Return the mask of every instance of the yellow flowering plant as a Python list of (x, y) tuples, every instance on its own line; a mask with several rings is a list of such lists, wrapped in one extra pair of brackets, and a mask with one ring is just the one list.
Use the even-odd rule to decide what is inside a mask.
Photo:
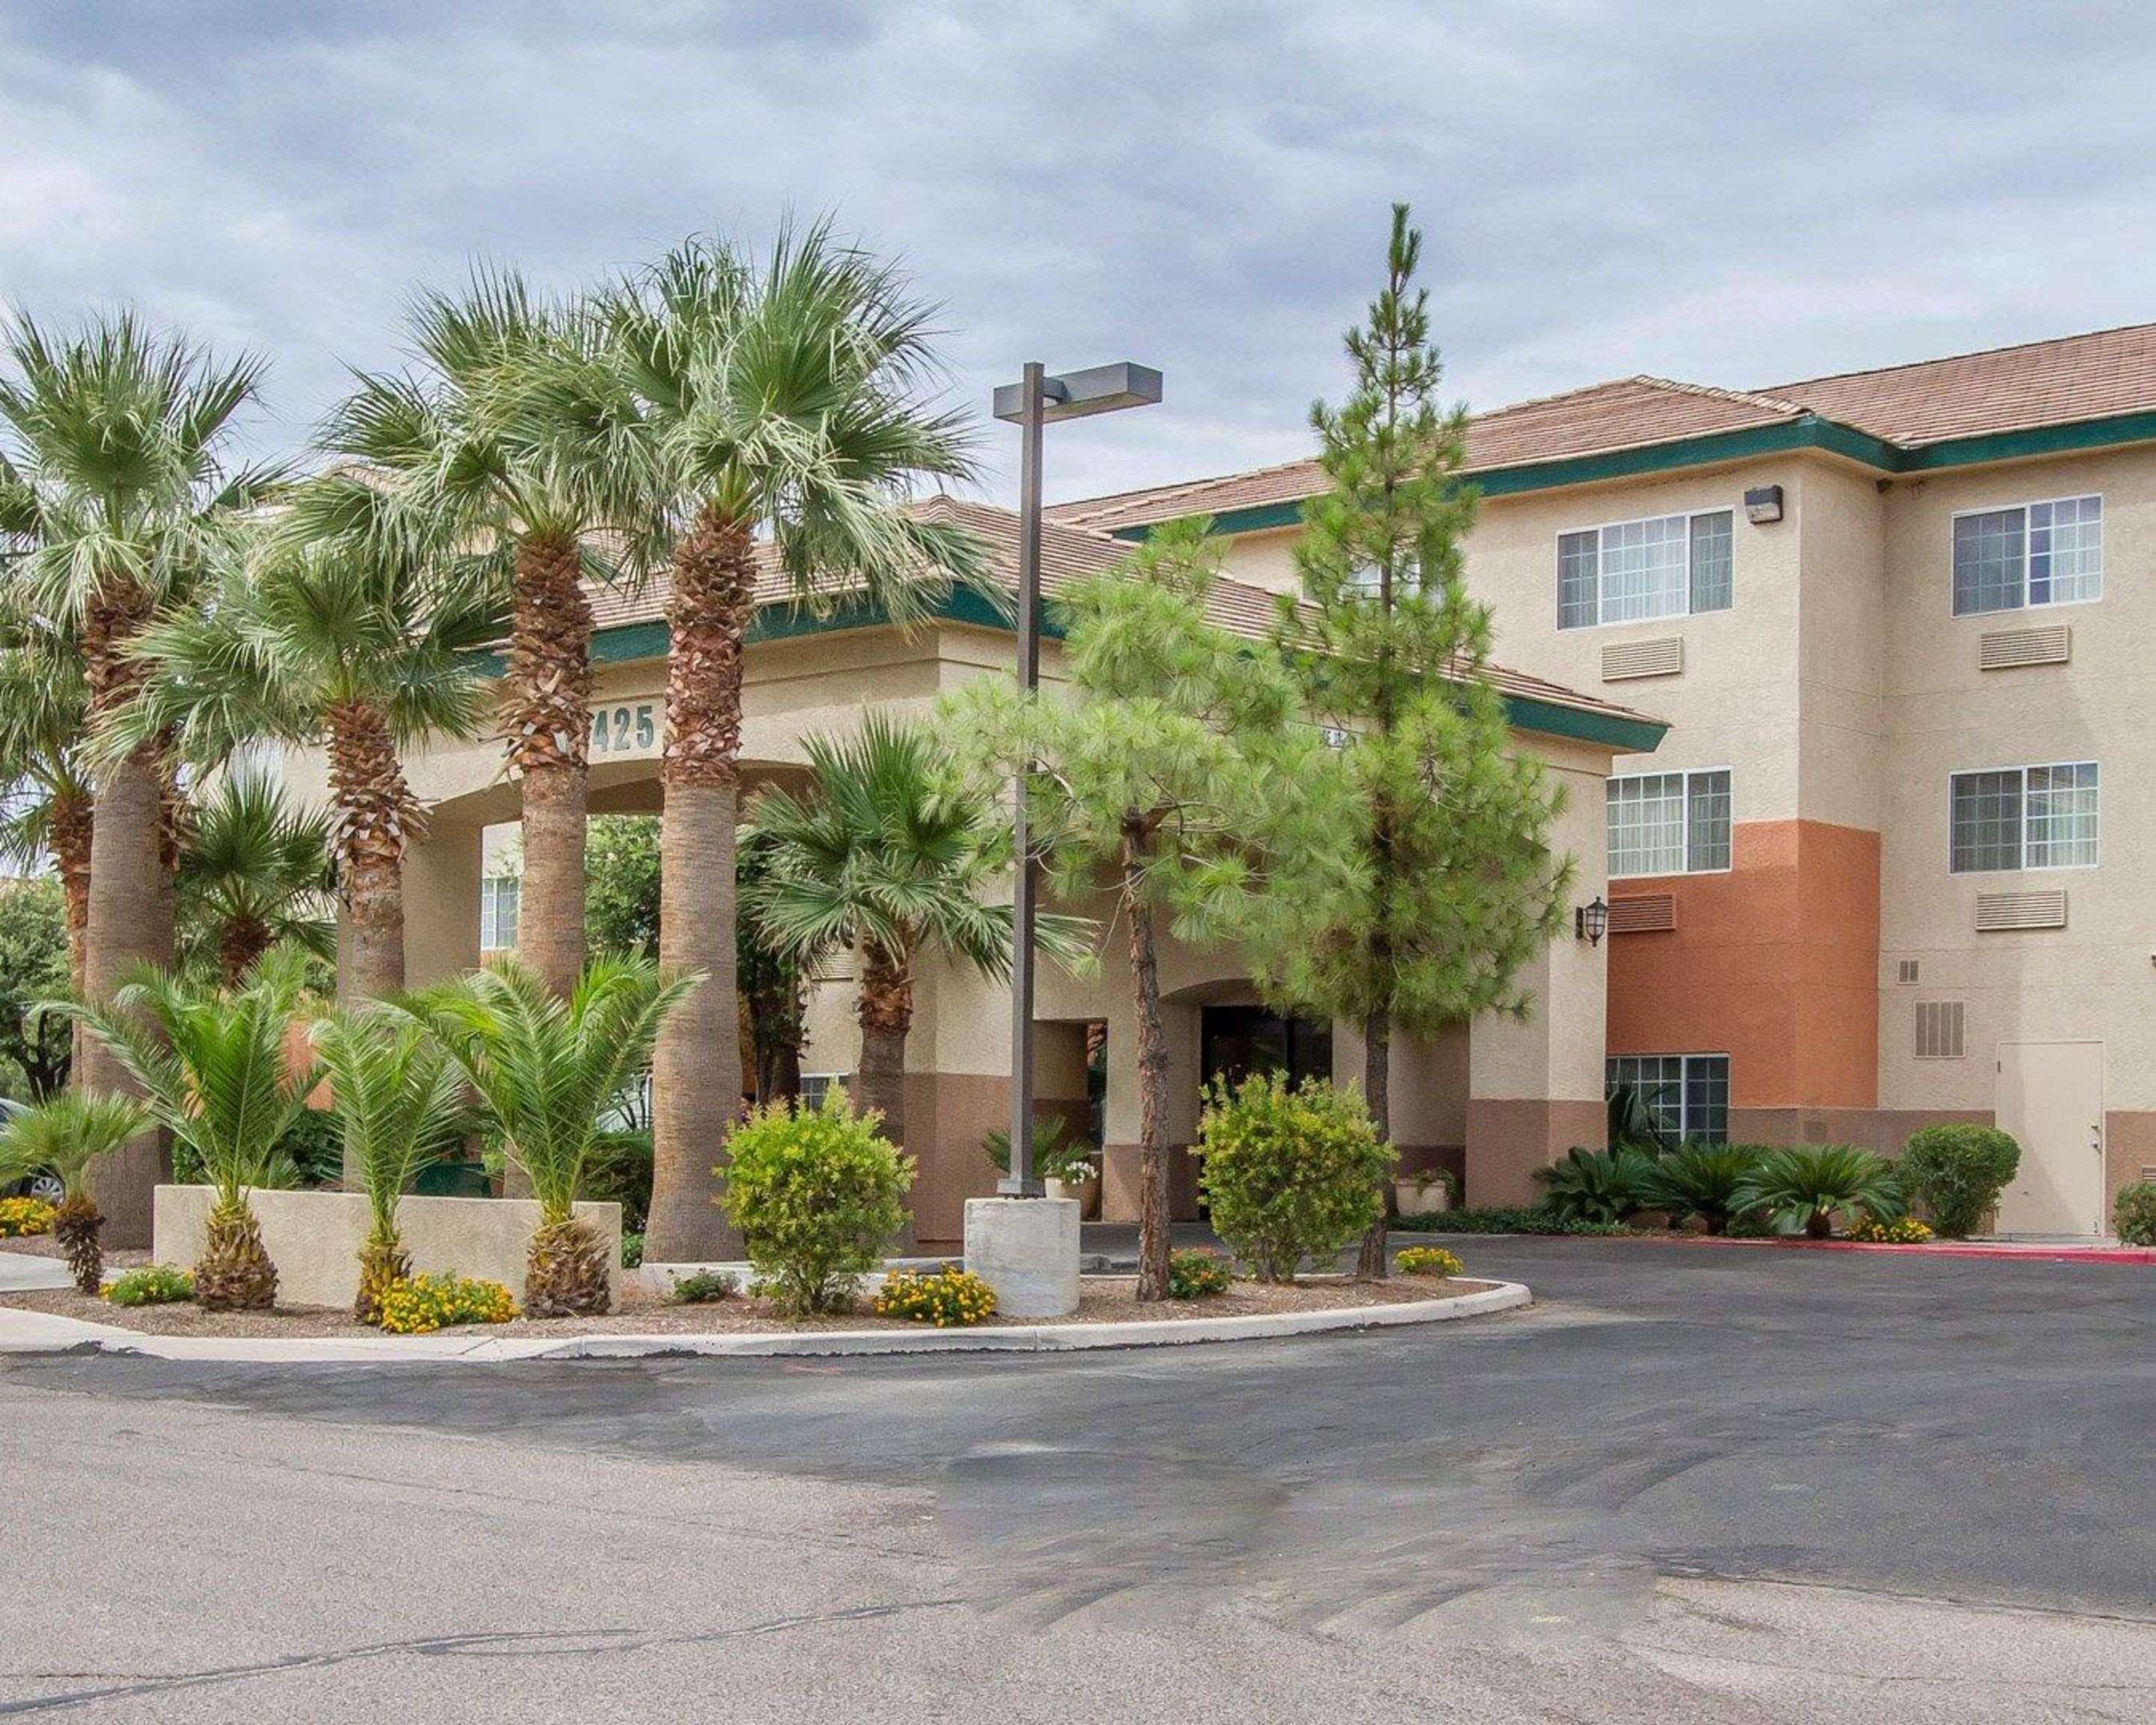
[(1401, 1250), (1395, 1260), (1395, 1266), (1401, 1274), (1432, 1277), (1449, 1278), (1460, 1276), (1465, 1272), (1462, 1260), (1452, 1251), (1441, 1248), (1417, 1246)]
[(506, 1323), (517, 1314), (510, 1290), (497, 1281), (462, 1277), (450, 1272), (397, 1279), (389, 1284), (378, 1300), (379, 1327), (390, 1333), (410, 1335), (429, 1333), (449, 1326), (470, 1323)]
[(932, 1272), (896, 1272), (888, 1276), (873, 1301), (873, 1310), (880, 1316), (932, 1324), (941, 1327), (972, 1326), (995, 1315), (995, 1291), (985, 1281), (955, 1266)]
[(55, 1206), (41, 1199), (27, 1197), (0, 1198), (0, 1239), (44, 1235), (51, 1230), (55, 1215)]
[(1851, 1241), (1876, 1244), (1923, 1244), (1933, 1239), (1933, 1230), (1924, 1222), (1907, 1214), (1886, 1220), (1866, 1214), (1851, 1222), (1845, 1231), (1845, 1237)]

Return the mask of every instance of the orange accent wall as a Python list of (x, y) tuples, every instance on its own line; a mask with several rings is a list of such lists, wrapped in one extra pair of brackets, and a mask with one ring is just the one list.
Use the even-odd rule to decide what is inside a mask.
[(1670, 932), (1609, 936), (1608, 1050), (1613, 1054), (1729, 1053), (1732, 1108), (1876, 1106), (1880, 850), (1877, 833), (1810, 820), (1738, 823), (1734, 827), (1730, 872), (1613, 881), (1611, 898), (1652, 891), (1674, 896), (1676, 927)]

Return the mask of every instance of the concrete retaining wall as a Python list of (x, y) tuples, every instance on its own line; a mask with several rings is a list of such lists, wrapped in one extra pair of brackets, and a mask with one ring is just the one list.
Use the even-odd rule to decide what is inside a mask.
[[(250, 1195), (267, 1250), (279, 1273), (278, 1299), (280, 1305), (350, 1307), (357, 1293), (357, 1254), (369, 1228), (369, 1207), (363, 1194), (326, 1191), (258, 1191)], [(502, 1282), (521, 1299), (528, 1242), (539, 1221), (540, 1206), (529, 1199), (407, 1196), (399, 1203), (399, 1224), (416, 1273), (450, 1272)], [(153, 1194), (153, 1255), (157, 1261), (187, 1266), (199, 1255), (213, 1191), (208, 1187), (159, 1185)], [(576, 1214), (608, 1241), (609, 1295), (618, 1300), (621, 1207), (613, 1202), (577, 1204)]]

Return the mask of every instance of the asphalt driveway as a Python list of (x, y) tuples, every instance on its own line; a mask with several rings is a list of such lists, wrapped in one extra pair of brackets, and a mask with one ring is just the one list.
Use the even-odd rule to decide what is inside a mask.
[(153, 1719), (573, 1717), (1080, 1718), (2147, 1719), (2156, 1705), (2156, 1274), (2130, 1268), (1933, 1260), (1618, 1242), (1481, 1240), (1463, 1245), (1472, 1270), (1530, 1281), (1544, 1303), (1517, 1317), (1368, 1337), (1064, 1358), (803, 1362), (639, 1361), (476, 1368), (212, 1368), (84, 1358), (0, 1365), (0, 1463), (46, 1505), (0, 1542), (0, 1713)]

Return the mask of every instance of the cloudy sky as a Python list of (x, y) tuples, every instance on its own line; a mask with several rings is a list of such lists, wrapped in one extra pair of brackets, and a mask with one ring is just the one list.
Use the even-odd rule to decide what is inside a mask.
[[(844, 228), (903, 258), (945, 310), (955, 391), (976, 403), (1029, 355), (1060, 367), (1134, 357), (1167, 372), (1166, 406), (1056, 430), (1049, 462), (1053, 496), (1224, 471), (1303, 454), (1307, 403), (1342, 386), (1338, 335), (1372, 290), (1390, 199), (1414, 204), (1453, 389), (1479, 407), (1642, 370), (1740, 387), (2156, 317), (2156, 8), (2099, 4), (1632, 5), (1301, 0), (1283, 4), (769, 0), (5, 0), (0, 6), (0, 296), (49, 316), (115, 300), (274, 357), (270, 416), (254, 434), (264, 446), (298, 446), (351, 366), (391, 362), (409, 285), (453, 283), (480, 255), (565, 286), (636, 260), (699, 228), (763, 237), (785, 210), (835, 212)], [(1010, 437), (994, 427), (983, 445), (989, 495), (1009, 495)]]

